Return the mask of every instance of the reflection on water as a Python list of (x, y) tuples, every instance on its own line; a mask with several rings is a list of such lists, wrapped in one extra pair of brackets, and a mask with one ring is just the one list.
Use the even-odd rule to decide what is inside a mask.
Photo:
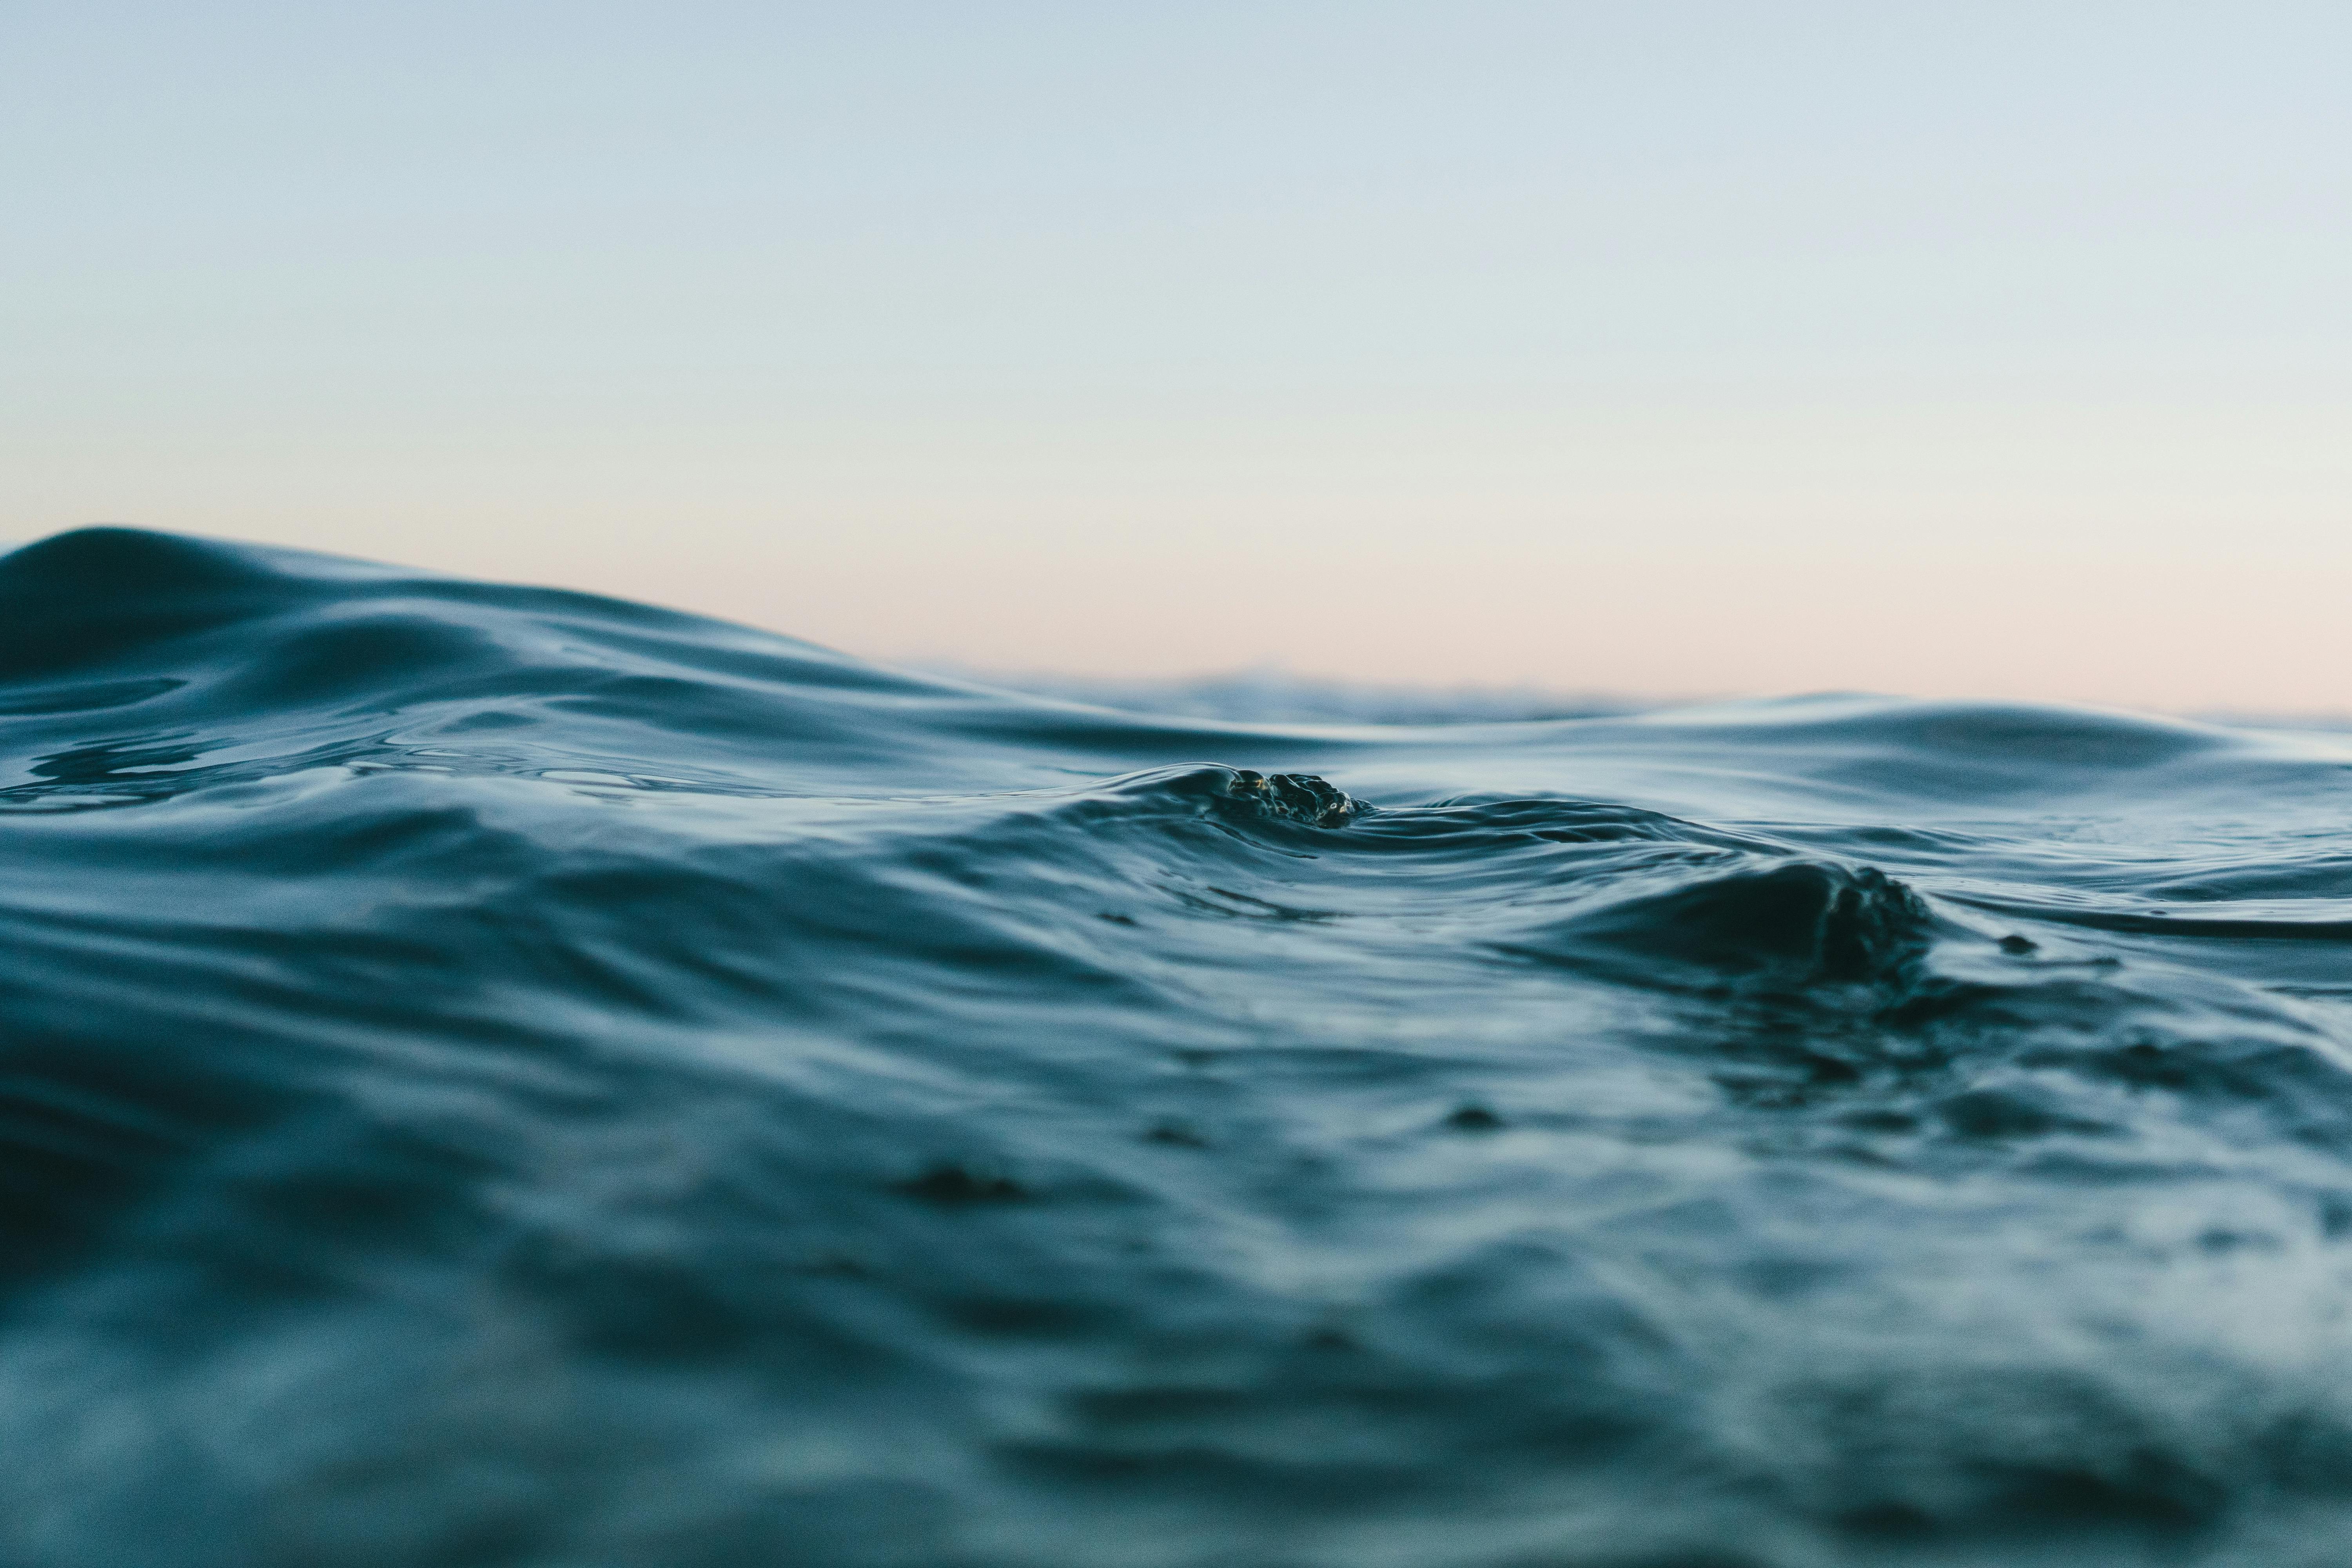
[(0, 1557), (29, 1568), (315, 1564), (1489, 1565), (2338, 1563), (2352, 1554), (2352, 752), (2345, 742), (2053, 710), (1829, 699), (1545, 722), (1307, 729), (1114, 712), (887, 672), (794, 642), (625, 604), (119, 531), (84, 531), (0, 560)]

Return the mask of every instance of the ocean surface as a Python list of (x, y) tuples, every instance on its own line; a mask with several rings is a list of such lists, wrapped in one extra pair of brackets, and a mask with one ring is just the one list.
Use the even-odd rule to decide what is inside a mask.
[(1833, 697), (1552, 721), (1320, 728), (1125, 713), (887, 670), (789, 639), (625, 603), (121, 530), (85, 530), (0, 558), (0, 1562), (11, 1568), (1777, 1568), (2133, 1563), (2341, 1568), (2352, 1543), (2352, 739), (2039, 708)]

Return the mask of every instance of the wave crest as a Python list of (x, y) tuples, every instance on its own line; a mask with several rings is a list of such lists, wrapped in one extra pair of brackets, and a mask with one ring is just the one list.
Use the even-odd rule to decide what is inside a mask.
[(788, 639), (636, 605), (115, 529), (61, 535), (0, 561), (0, 1448), (11, 1558), (32, 1565), (724, 1562), (1050, 1567), (1362, 1560), (1502, 1568), (1539, 1561), (2010, 1563), (2023, 1542), (2081, 1561), (2225, 1564), (2333, 1559), (2352, 1547), (2338, 1481), (2352, 1359), (2352, 992), (2341, 976), (2344, 769), (2328, 743), (2059, 710), (1836, 699), (1449, 729), (1328, 729), (1121, 713), (894, 672)]

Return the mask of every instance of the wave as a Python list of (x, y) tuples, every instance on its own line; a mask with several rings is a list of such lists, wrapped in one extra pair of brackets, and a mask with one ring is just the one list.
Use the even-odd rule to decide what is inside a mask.
[(609, 600), (111, 528), (58, 535), (0, 561), (0, 1534), (12, 1564), (268, 1564), (1549, 1565), (2336, 1562), (2352, 1548), (2352, 917), (2346, 742), (2081, 710), (1833, 697), (1525, 722), (1305, 726), (1116, 711), (882, 668), (792, 639)]

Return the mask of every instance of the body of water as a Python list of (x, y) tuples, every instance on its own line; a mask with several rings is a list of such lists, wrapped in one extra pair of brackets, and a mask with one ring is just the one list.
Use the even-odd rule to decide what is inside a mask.
[(2352, 741), (2067, 710), (1839, 697), (1541, 722), (1302, 727), (1129, 714), (887, 671), (791, 640), (631, 605), (126, 531), (64, 534), (0, 559), (0, 1553), (11, 1568), (1805, 1568), (1883, 1563), (2336, 1565), (2352, 1542)]

